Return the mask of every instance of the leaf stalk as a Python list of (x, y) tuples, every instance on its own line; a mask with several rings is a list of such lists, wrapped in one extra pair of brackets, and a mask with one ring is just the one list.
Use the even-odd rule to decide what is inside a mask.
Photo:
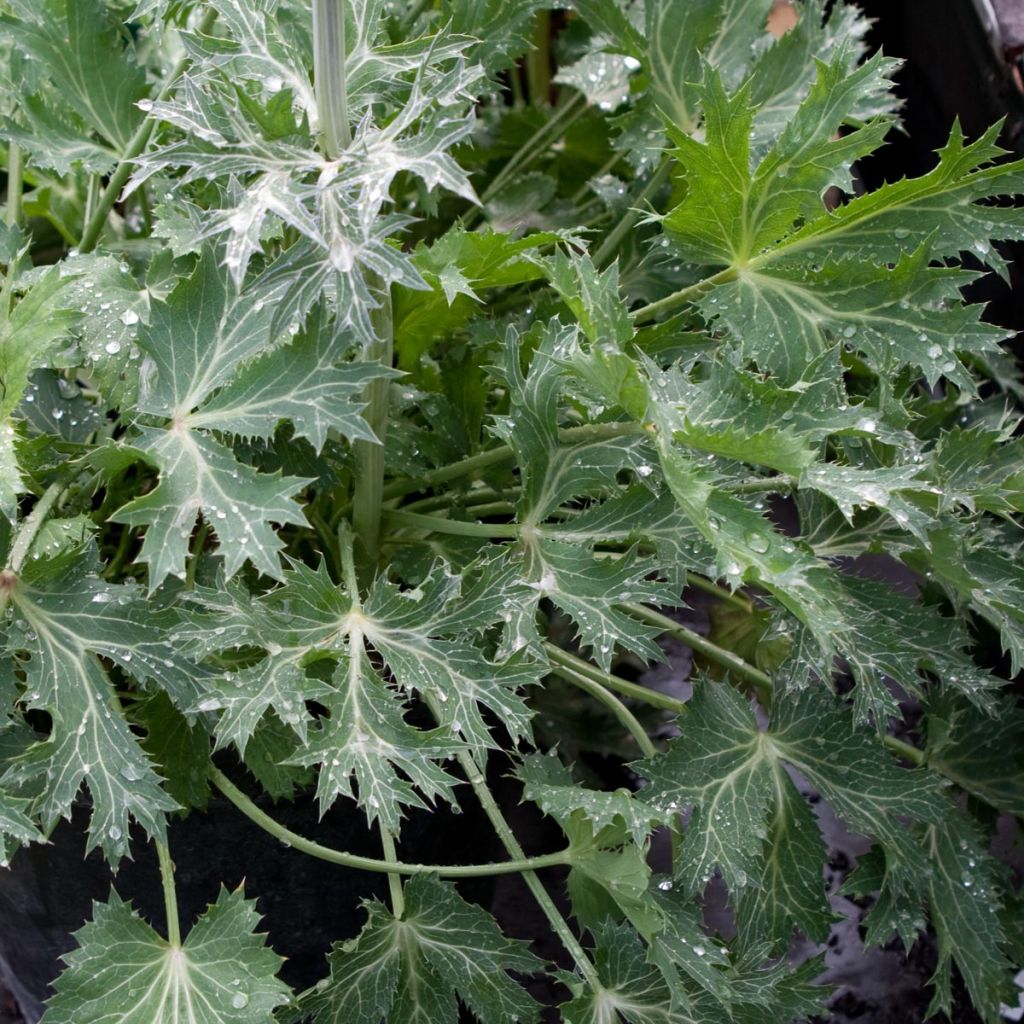
[(167, 933), (168, 941), (172, 948), (181, 949), (180, 921), (176, 891), (174, 866), (166, 841), (157, 840), (155, 843), (158, 856), (167, 922)]
[[(109, 216), (132, 172), (135, 162), (148, 146), (156, 129), (157, 123), (155, 118), (147, 117), (129, 140), (118, 164), (97, 202), (91, 216), (86, 224), (78, 248), (80, 253), (89, 253), (95, 249)], [(190, 59), (186, 56), (179, 60), (169, 72), (155, 98), (156, 103), (167, 99), (177, 82), (188, 66)], [(217, 11), (211, 7), (203, 17), (197, 29), (198, 33), (202, 35), (209, 33), (217, 17)]]
[(565, 866), (571, 863), (571, 852), (567, 849), (555, 853), (529, 858), (524, 856), (504, 862), (474, 865), (449, 865), (415, 864), (371, 858), (345, 852), (321, 845), (294, 832), (277, 822), (263, 811), (220, 770), (211, 765), (210, 778), (219, 791), (243, 814), (256, 825), (288, 846), (315, 858), (344, 867), (380, 874), (398, 873), (407, 876), (429, 874), (444, 878), (468, 878), (510, 874), (556, 866)]

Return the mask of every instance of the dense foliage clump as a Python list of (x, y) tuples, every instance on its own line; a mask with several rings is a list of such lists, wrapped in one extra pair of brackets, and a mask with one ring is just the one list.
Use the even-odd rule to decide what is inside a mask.
[[(862, 193), (853, 171), (899, 124), (893, 60), (865, 54), (866, 22), (853, 6), (803, 0), (788, 34), (765, 32), (773, 0), (578, 0), (554, 16), (542, 0), (206, 0), (3, 0), (0, 134), (8, 143), (0, 337), (0, 596), (6, 667), (0, 679), (0, 855), (44, 838), (84, 795), (92, 811), (88, 842), (114, 864), (151, 837), (168, 898), (166, 939), (114, 893), (79, 934), (44, 1022), (454, 1024), (462, 1008), (486, 1024), (540, 1019), (521, 978), (551, 970), (569, 1024), (801, 1021), (821, 1010), (820, 961), (791, 965), (784, 956), (795, 932), (823, 943), (834, 919), (822, 875), (826, 851), (800, 782), (875, 844), (845, 885), (852, 894), (875, 893), (866, 942), (937, 936), (933, 1010), (950, 1011), (954, 969), (982, 1017), (995, 1021), (1021, 953), (1020, 906), (988, 844), (997, 813), (1024, 815), (1021, 710), (975, 653), (979, 635), (998, 635), (1012, 674), (1024, 663), (1024, 462), (1015, 409), (1022, 390), (998, 329), (960, 291), (986, 268), (1006, 272), (996, 241), (1024, 238), (1024, 213), (1001, 200), (1024, 191), (1024, 165), (1003, 161), (994, 130), (971, 142), (955, 127), (932, 172)], [(277, 800), (313, 788), (322, 810), (353, 801), (382, 839), (379, 860), (305, 844), (310, 853), (389, 875), (390, 902), (368, 901), (361, 936), (334, 949), (321, 986), (292, 994), (242, 892), (224, 893), (181, 939), (166, 835), (169, 815), (203, 812), (213, 787), (281, 839), (296, 841), (235, 786), (246, 769)], [(407, 808), (480, 805), (512, 863), (439, 868), (396, 858)], [(573, 967), (555, 972), (455, 890), (453, 877), (520, 871)], [(599, 790), (537, 718), (538, 707), (574, 709), (578, 695), (608, 721), (601, 740), (635, 771), (636, 789)], [(565, 832), (563, 851), (527, 859), (487, 783), (502, 773)], [(701, 656), (688, 704), (632, 681), (671, 635)], [(727, 886), (737, 934), (726, 941), (701, 920), (700, 895), (716, 876)], [(709, 639), (664, 615), (697, 586), (717, 601)], [(914, 575), (900, 591), (862, 571), (863, 554), (882, 554)], [(672, 873), (653, 876), (646, 854), (657, 831), (672, 834)], [(534, 871), (567, 866), (568, 919)]]

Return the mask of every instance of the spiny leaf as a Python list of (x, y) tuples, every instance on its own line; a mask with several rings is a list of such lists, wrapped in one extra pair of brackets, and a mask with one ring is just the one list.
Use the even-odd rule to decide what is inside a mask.
[[(866, 731), (852, 730), (849, 715), (835, 708), (827, 697), (810, 692), (781, 701), (767, 732), (760, 731), (750, 705), (730, 688), (709, 680), (700, 682), (684, 722), (682, 739), (672, 742), (667, 752), (636, 766), (652, 787), (642, 793), (646, 802), (669, 809), (695, 808), (680, 851), (677, 878), (688, 892), (704, 886), (716, 867), (741, 900), (741, 915), (775, 946), (786, 943), (797, 921), (817, 935), (828, 920), (824, 912), (820, 849), (806, 816), (794, 808), (795, 794), (782, 766), (788, 764), (809, 779), (842, 818), (885, 843), (896, 870), (908, 871), (923, 864), (924, 854), (897, 819), (899, 814), (939, 825), (949, 811), (936, 780), (923, 770), (904, 771), (881, 753), (876, 738)], [(746, 896), (745, 889), (771, 881), (776, 887), (770, 897)], [(768, 845), (770, 827), (779, 843)]]
[(175, 652), (166, 638), (176, 616), (146, 606), (137, 587), (104, 584), (92, 574), (92, 557), (72, 551), (52, 560), (42, 556), (27, 566), (21, 578), (6, 583), (15, 613), (5, 641), (9, 652), (27, 652), (25, 706), (47, 712), (52, 720), (49, 738), (41, 739), (8, 768), (7, 779), (39, 788), (32, 807), (48, 828), (67, 815), (84, 782), (93, 798), (88, 850), (99, 845), (114, 863), (127, 852), (130, 820), (135, 819), (154, 837), (164, 833), (164, 812), (176, 809), (142, 748), (117, 709), (113, 685), (99, 657), (114, 663), (122, 672), (144, 683), (155, 682), (179, 700), (187, 700), (202, 672)]
[[(28, 147), (40, 164), (64, 172), (81, 160), (91, 171), (106, 171), (124, 151), (144, 116), (135, 103), (147, 94), (145, 70), (135, 61), (133, 48), (125, 42), (123, 30), (98, 0), (47, 0), (41, 4), (13, 0), (7, 5), (14, 16), (4, 16), (2, 24), (18, 51), (38, 62), (38, 71), (26, 74), (23, 84), (26, 94), (27, 129), (22, 131), (16, 120), (6, 120), (5, 135)], [(103, 145), (97, 145), (90, 139), (93, 132), (100, 136)]]
[(107, 904), (94, 903), (94, 918), (75, 935), (80, 947), (63, 956), (68, 967), (55, 983), (55, 992), (42, 1019), (48, 1024), (100, 1024), (112, 1019), (131, 1024), (272, 1024), (274, 1010), (288, 1001), (288, 989), (275, 976), (283, 960), (265, 945), (263, 936), (253, 933), (259, 916), (240, 891), (232, 893), (222, 889), (218, 899), (195, 924), (180, 948), (167, 943), (113, 892)]
[(506, 939), (486, 910), (464, 902), (450, 885), (418, 875), (405, 885), (405, 914), (398, 921), (377, 901), (366, 904), (369, 918), (357, 940), (336, 947), (331, 956), (332, 975), (325, 985), (312, 991), (305, 1005), (315, 1024), (375, 1024), (384, 1018), (415, 1024), (457, 1024), (459, 997), (481, 1022), (520, 1020), (525, 1024), (538, 1020), (538, 1005), (507, 972), (533, 973), (541, 964), (525, 949), (525, 944)]
[(988, 715), (948, 697), (937, 699), (928, 714), (928, 764), (971, 794), (1009, 814), (1024, 816), (1024, 714), (1013, 700), (1004, 700)]

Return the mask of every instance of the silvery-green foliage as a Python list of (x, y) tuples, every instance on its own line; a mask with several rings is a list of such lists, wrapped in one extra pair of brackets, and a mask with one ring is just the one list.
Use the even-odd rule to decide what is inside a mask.
[[(391, 875), (390, 902), (367, 898), (362, 933), (335, 946), (315, 989), (291, 994), (244, 894), (223, 892), (192, 928), (161, 937), (114, 893), (79, 933), (44, 1022), (454, 1024), (466, 1012), (485, 1024), (537, 1021), (542, 1011), (522, 980), (550, 969), (440, 875), (521, 871), (573, 968), (552, 973), (567, 1024), (701, 1024), (811, 1019), (822, 1010), (821, 959), (787, 962), (794, 933), (821, 944), (836, 917), (822, 878), (826, 851), (807, 790), (871, 844), (844, 889), (871, 898), (865, 942), (937, 938), (933, 1011), (952, 1013), (955, 971), (987, 1024), (1006, 996), (1020, 923), (989, 837), (995, 813), (1021, 816), (1024, 715), (977, 643), (996, 636), (1012, 673), (1024, 664), (1024, 451), (1016, 403), (1024, 392), (995, 328), (961, 296), (982, 265), (1007, 272), (997, 241), (1024, 239), (1024, 216), (1002, 198), (1024, 193), (1024, 165), (1004, 159), (995, 128), (969, 141), (955, 125), (931, 172), (855, 195), (856, 162), (881, 148), (899, 119), (894, 60), (866, 53), (867, 20), (852, 4), (802, 0), (796, 28), (777, 41), (763, 31), (770, 0), (576, 0), (572, 3), (341, 0), (333, 118), (322, 124), (313, 16), (307, 0), (1, 0), (0, 126), (12, 188), (0, 244), (0, 626), (0, 865), (87, 804), (88, 839), (113, 864), (167, 840), (169, 815), (205, 812), (214, 785), (274, 835), (340, 863)], [(384, 859), (320, 849), (284, 832), (229, 781), (246, 769), (274, 800), (309, 792), (323, 813), (343, 802), (381, 833)], [(483, 808), (514, 864), (475, 864), (460, 830), (455, 868), (423, 863), (406, 834), (399, 866), (389, 851), (408, 818), (439, 806)], [(488, 787), (506, 776), (561, 834), (570, 921), (565, 922), (512, 836)], [(693, 698), (684, 705), (639, 674), (663, 659), (667, 635), (694, 649)], [(733, 939), (709, 931), (699, 901), (717, 877), (738, 925)], [(589, 752), (631, 766), (633, 788), (598, 789)], [(673, 620), (698, 590), (712, 595), (708, 637)], [(564, 29), (549, 68), (534, 29), (549, 6)], [(879, 555), (916, 575), (899, 591), (865, 571)], [(656, 875), (648, 856), (660, 831), (672, 866)], [(377, 546), (357, 527), (380, 518)], [(543, 94), (516, 100), (528, 80)]]

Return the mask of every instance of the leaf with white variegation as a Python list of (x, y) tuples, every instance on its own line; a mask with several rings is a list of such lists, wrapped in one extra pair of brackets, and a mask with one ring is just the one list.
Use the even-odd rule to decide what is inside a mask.
[(310, 990), (302, 1005), (316, 1024), (378, 1024), (383, 1018), (410, 1024), (457, 1024), (460, 999), (482, 1023), (517, 1020), (529, 1024), (538, 1019), (539, 1006), (507, 972), (531, 974), (541, 966), (523, 943), (503, 937), (494, 920), (483, 908), (464, 902), (451, 885), (419, 875), (405, 885), (405, 914), (398, 921), (376, 900), (367, 904), (369, 918), (358, 938), (335, 947), (331, 957), (332, 974), (324, 984)]
[(75, 935), (80, 947), (64, 955), (67, 967), (54, 984), (55, 992), (42, 1019), (47, 1024), (103, 1024), (115, 1020), (123, 1024), (272, 1024), (275, 1009), (289, 1002), (289, 989), (275, 977), (283, 961), (254, 930), (259, 919), (252, 901), (247, 901), (240, 890), (232, 893), (222, 889), (218, 900), (198, 919), (181, 946), (170, 945), (113, 892), (107, 904), (94, 903), (94, 918)]
[(176, 621), (175, 613), (147, 607), (135, 585), (108, 585), (93, 575), (93, 557), (71, 551), (55, 559), (41, 558), (28, 564), (20, 578), (5, 573), (3, 585), (16, 613), (5, 638), (9, 652), (27, 652), (25, 707), (47, 712), (52, 722), (49, 736), (38, 741), (9, 766), (5, 779), (30, 787), (33, 810), (49, 828), (68, 815), (84, 783), (92, 798), (92, 814), (87, 849), (99, 846), (114, 863), (127, 853), (130, 822), (136, 819), (152, 836), (164, 835), (165, 813), (176, 808), (117, 706), (114, 687), (101, 658), (114, 663), (120, 670), (144, 683), (155, 682), (178, 700), (187, 703), (203, 673), (174, 650), (166, 637)]

